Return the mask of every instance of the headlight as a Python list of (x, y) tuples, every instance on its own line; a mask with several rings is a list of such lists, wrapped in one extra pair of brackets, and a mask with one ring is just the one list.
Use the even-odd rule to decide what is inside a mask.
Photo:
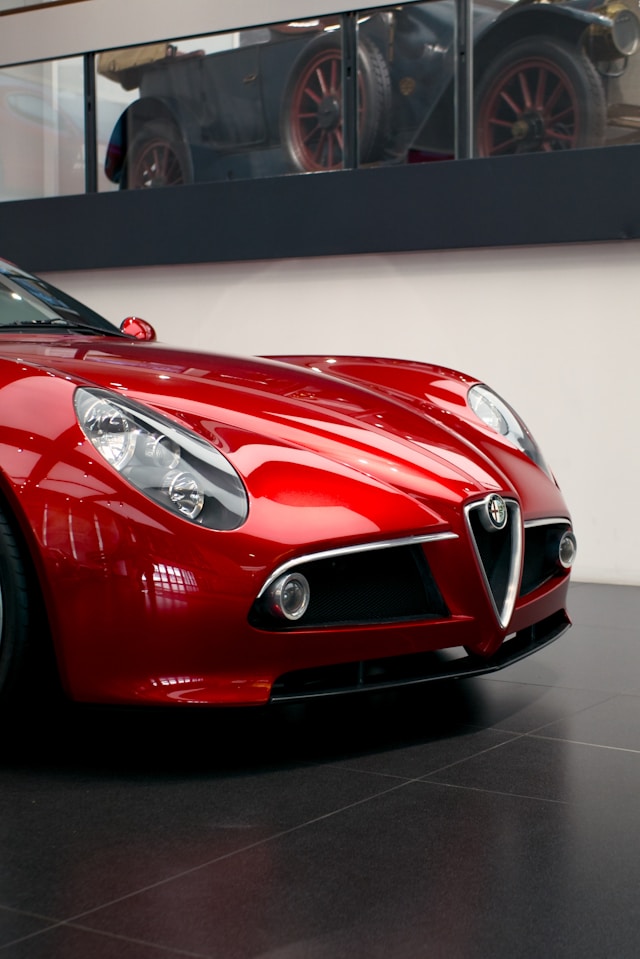
[(238, 528), (246, 519), (248, 512), (247, 494), (240, 477), (221, 453), (199, 436), (141, 405), (105, 390), (77, 388), (74, 399), (79, 425), (86, 436), (105, 460), (136, 488), (153, 500), (177, 515), (212, 529), (229, 530)]
[(614, 0), (606, 3), (596, 11), (604, 19), (598, 23), (592, 24), (589, 30), (590, 44), (590, 52), (595, 60), (613, 60), (623, 57), (630, 57), (637, 51), (640, 40), (640, 24), (635, 14), (620, 0)]
[(467, 395), (468, 405), (484, 424), (502, 435), (528, 456), (552, 479), (552, 475), (536, 443), (525, 424), (510, 406), (502, 399), (485, 385), (476, 385), (471, 388)]

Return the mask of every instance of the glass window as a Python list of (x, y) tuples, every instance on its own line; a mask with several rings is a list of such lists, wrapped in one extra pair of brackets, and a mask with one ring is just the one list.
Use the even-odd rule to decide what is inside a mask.
[(349, 93), (343, 82), (343, 30), (340, 18), (327, 17), (318, 19), (279, 25), (276, 29), (284, 36), (296, 37), (296, 55), (288, 64), (279, 95), (280, 124), (283, 154), (293, 172), (326, 172), (343, 168), (349, 161), (345, 154), (344, 97)]
[[(640, 11), (637, 0), (606, 0), (599, 6), (580, 0), (470, 0), (466, 9), (459, 0), (425, 0), (343, 14), (289, 21), (225, 33), (103, 51), (96, 54), (96, 143), (98, 190), (105, 191), (338, 170), (343, 168), (451, 160), (458, 156), (492, 157), (638, 142), (640, 138)], [(0, 200), (84, 192), (85, 186), (83, 60), (78, 58), (0, 69)], [(457, 11), (464, 11), (464, 23), (456, 24)], [(461, 42), (467, 30), (472, 43)]]
[(553, 151), (637, 141), (640, 128), (638, 43), (640, 36), (638, 5), (617, 0), (588, 6), (577, 0), (546, 4), (540, 0), (529, 5), (506, 6), (496, 14), (479, 2), (475, 3), (475, 153), (482, 157)]
[[(340, 152), (323, 137), (317, 143), (315, 130), (301, 129), (312, 113), (318, 114), (319, 101), (340, 97), (339, 80), (323, 94), (310, 86), (326, 80), (315, 73), (300, 81), (301, 62), (310, 44), (332, 28), (339, 29), (339, 19), (298, 21), (220, 35), (101, 52), (96, 59), (98, 157), (105, 174), (101, 189), (145, 188), (217, 180), (252, 178), (342, 166)], [(334, 123), (334, 116), (324, 119), (326, 127)], [(338, 103), (336, 121), (342, 120)]]
[[(488, 157), (632, 143), (640, 141), (640, 11), (637, 0), (615, 0), (586, 6), (581, 0), (534, 0), (524, 3), (502, 0), (471, 0), (467, 23), (472, 40), (468, 110), (472, 119), (470, 141), (465, 155)], [(456, 51), (456, 0), (436, 0), (359, 13), (360, 85), (360, 162), (421, 162), (453, 158), (466, 131), (455, 107), (464, 76)], [(389, 132), (385, 149), (379, 149), (385, 128)]]
[(2, 132), (0, 143), (0, 200), (23, 199), (85, 192), (84, 149), (84, 110), (83, 61), (79, 58), (38, 64), (0, 69), (0, 125)]
[(432, 0), (422, 3), (407, 4), (387, 10), (371, 10), (358, 15), (360, 164), (383, 162), (388, 163), (421, 162), (453, 159), (455, 152), (455, 68), (456, 4), (451, 0)]
[[(100, 189), (142, 188), (217, 180), (329, 171), (350, 167), (453, 158), (454, 152), (454, 113), (453, 82), (455, 3), (451, 0), (433, 1), (361, 12), (355, 17), (329, 16), (287, 22), (220, 35), (101, 52), (96, 59), (98, 155), (101, 170)], [(344, 68), (344, 49), (352, 49), (358, 76)]]

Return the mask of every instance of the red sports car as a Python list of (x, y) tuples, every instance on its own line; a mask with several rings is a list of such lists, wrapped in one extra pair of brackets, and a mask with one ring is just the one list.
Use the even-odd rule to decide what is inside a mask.
[(0, 260), (0, 623), (0, 692), (7, 699), (30, 684), (36, 654), (52, 651), (62, 687), (72, 700), (96, 703), (254, 705), (488, 672), (526, 656), (558, 637), (570, 625), (565, 603), (576, 543), (570, 516), (555, 479), (527, 428), (510, 406), (474, 377), (417, 362), (361, 357), (284, 356), (264, 358), (215, 355), (159, 346), (149, 325), (130, 317), (118, 328), (40, 279)]

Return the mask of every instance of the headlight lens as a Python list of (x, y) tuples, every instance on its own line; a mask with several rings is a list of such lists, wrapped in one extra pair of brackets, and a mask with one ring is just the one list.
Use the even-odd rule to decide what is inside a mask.
[(543, 457), (540, 450), (525, 424), (510, 406), (500, 397), (485, 385), (476, 385), (471, 388), (467, 395), (468, 404), (473, 411), (485, 425), (501, 434), (528, 456), (552, 479), (552, 474)]
[(593, 22), (589, 29), (589, 54), (596, 60), (610, 61), (623, 57), (629, 57), (636, 53), (640, 40), (640, 24), (637, 17), (622, 0), (615, 0), (605, 3), (595, 11), (599, 16), (598, 22)]
[(217, 449), (189, 430), (133, 401), (100, 389), (77, 388), (74, 399), (79, 424), (84, 434), (104, 459), (137, 489), (173, 513), (212, 529), (229, 530), (238, 528), (246, 519), (248, 512), (248, 499), (242, 480), (231, 465)]

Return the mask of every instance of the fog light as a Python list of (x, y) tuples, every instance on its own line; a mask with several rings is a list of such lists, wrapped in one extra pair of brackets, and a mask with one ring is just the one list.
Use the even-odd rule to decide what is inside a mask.
[(274, 615), (294, 621), (300, 619), (307, 610), (310, 599), (310, 588), (306, 577), (300, 573), (292, 572), (281, 575), (269, 588), (267, 594), (270, 612)]
[(577, 549), (577, 543), (574, 534), (570, 531), (565, 531), (560, 540), (558, 550), (558, 562), (561, 567), (568, 569), (572, 566), (575, 560)]

